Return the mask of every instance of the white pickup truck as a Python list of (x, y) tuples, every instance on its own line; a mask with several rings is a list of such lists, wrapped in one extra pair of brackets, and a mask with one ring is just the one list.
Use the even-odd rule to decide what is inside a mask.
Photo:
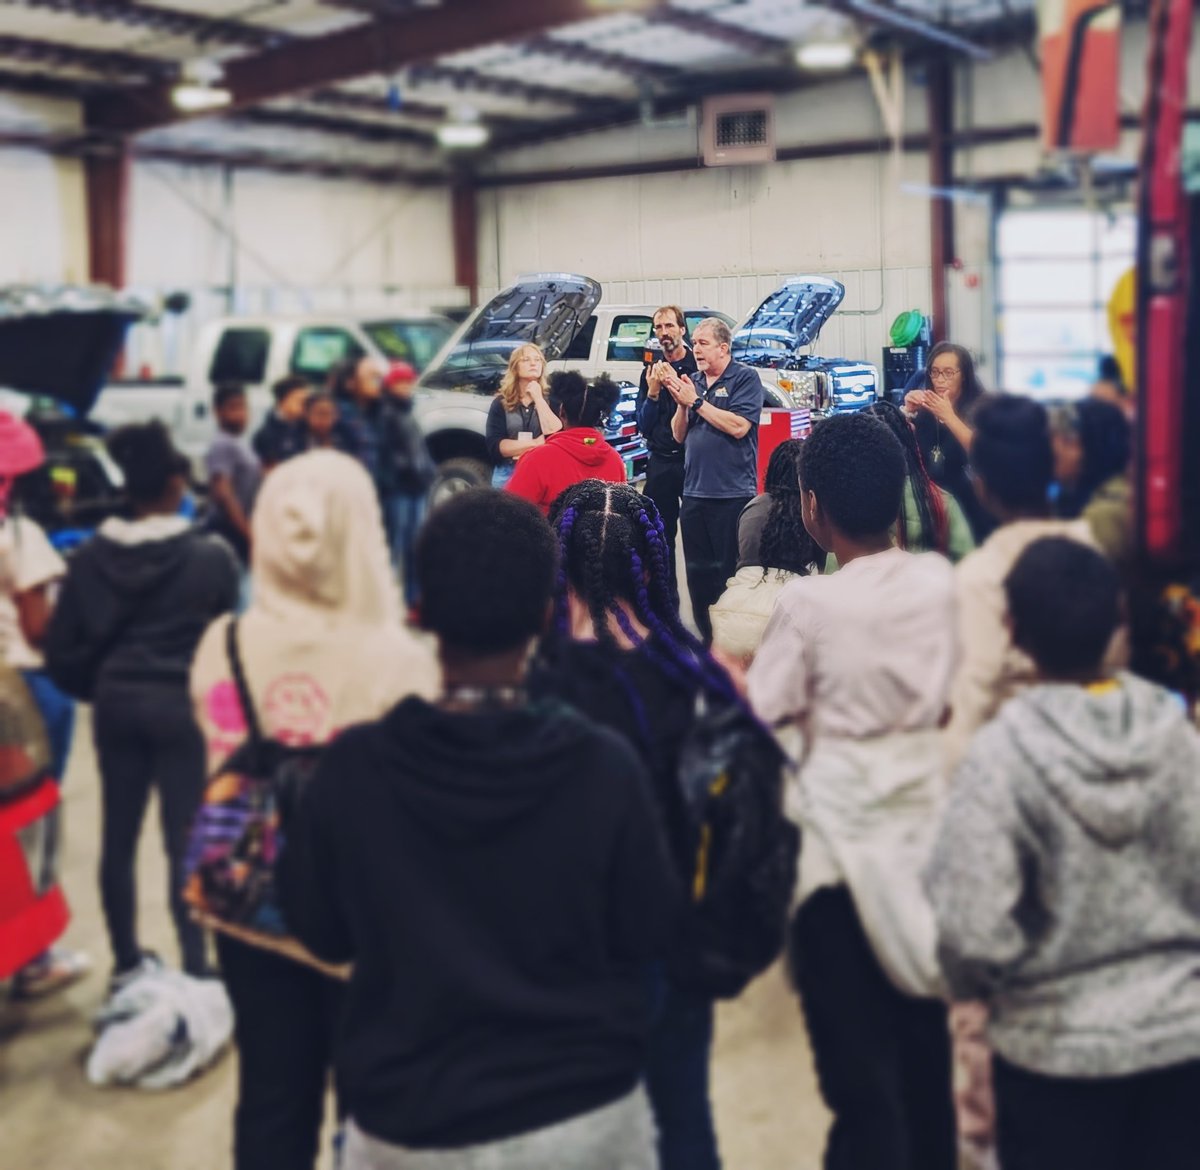
[(178, 446), (198, 466), (216, 430), (211, 405), (214, 384), (226, 381), (243, 383), (249, 391), (253, 429), (272, 407), (270, 385), (288, 374), (299, 374), (319, 386), (336, 363), (369, 355), (385, 362), (406, 361), (422, 371), (455, 328), (452, 322), (440, 316), (349, 316), (331, 314), (293, 318), (255, 317), (220, 319), (203, 326), (185, 378), (154, 380), (118, 380), (106, 384), (89, 416), (105, 428), (158, 417), (171, 431)]

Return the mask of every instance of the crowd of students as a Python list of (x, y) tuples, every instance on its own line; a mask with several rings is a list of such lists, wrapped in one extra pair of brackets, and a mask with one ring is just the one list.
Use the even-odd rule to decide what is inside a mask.
[[(267, 475), (247, 491), (244, 396), (218, 389), (221, 435), (209, 456), (221, 537), (178, 516), (186, 469), (160, 425), (125, 427), (108, 442), (125, 475), (131, 515), (110, 521), (65, 565), (53, 562), (18, 518), (0, 524), (8, 575), (0, 626), (49, 723), (70, 694), (93, 703), (103, 802), (101, 881), (116, 987), (157, 962), (137, 935), (133, 859), (150, 788), (160, 791), (172, 910), (186, 971), (212, 976), (206, 926), (234, 1007), (240, 1071), (234, 1146), (238, 1170), (311, 1170), (318, 1153), (328, 1076), (335, 1074), (345, 1170), (550, 1170), (714, 1170), (722, 1163), (709, 1091), (715, 993), (696, 977), (697, 854), (679, 777), (698, 728), (718, 710), (739, 710), (769, 729), (789, 757), (786, 814), (803, 832), (791, 917), (778, 936), (804, 1015), (830, 1123), (825, 1170), (954, 1170), (961, 1155), (1019, 1170), (1192, 1167), (1200, 1144), (1200, 890), (1193, 861), (1200, 830), (1200, 738), (1178, 698), (1122, 670), (1122, 586), (1129, 566), (1128, 423), (1120, 409), (1090, 400), (1057, 417), (1022, 396), (982, 394), (965, 350), (936, 347), (929, 378), (905, 403), (827, 419), (772, 454), (764, 491), (737, 518), (738, 569), (713, 611), (710, 645), (682, 617), (669, 535), (654, 501), (631, 486), (603, 431), (617, 388), (546, 370), (541, 353), (517, 349), (487, 423), (499, 487), (460, 493), (425, 517), (394, 502), (425, 481), (410, 414), (363, 362), (338, 373), (332, 398), (287, 381), (254, 444)], [(271, 939), (193, 914), (183, 900), (186, 831), (209, 775), (257, 729), (276, 742), (322, 750), (316, 773), (291, 811), (278, 882), (289, 934)], [(0, 416), (0, 478), (30, 462), (24, 424)], [(412, 612), (406, 624), (386, 532), (421, 531), (399, 560)], [(253, 586), (240, 602), (239, 535)]]

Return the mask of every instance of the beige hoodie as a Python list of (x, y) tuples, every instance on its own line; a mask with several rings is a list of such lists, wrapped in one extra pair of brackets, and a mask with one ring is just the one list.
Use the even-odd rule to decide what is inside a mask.
[[(376, 491), (359, 462), (335, 451), (314, 451), (284, 463), (266, 478), (252, 517), (254, 601), (239, 623), (240, 653), (265, 735), (293, 745), (325, 744), (346, 726), (379, 718), (405, 695), (435, 696), (441, 677), (431, 644), (403, 627), (397, 586), (389, 563)], [(199, 644), (191, 672), (191, 691), (197, 719), (208, 746), (210, 772), (242, 742), (247, 731), (226, 653), (227, 617), (211, 624)]]
[(962, 659), (951, 695), (952, 713), (946, 736), (948, 763), (953, 767), (962, 759), (974, 734), (995, 715), (1003, 703), (1036, 679), (1036, 669), (1028, 657), (1013, 645), (1007, 622), (1006, 578), (1025, 549), (1043, 537), (1067, 537), (1095, 547), (1095, 542), (1086, 520), (1023, 520), (1001, 526), (978, 548), (966, 556), (955, 569)]

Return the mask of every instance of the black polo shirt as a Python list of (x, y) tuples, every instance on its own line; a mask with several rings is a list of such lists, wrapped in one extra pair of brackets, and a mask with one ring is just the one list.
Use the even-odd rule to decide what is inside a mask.
[(750, 430), (741, 440), (724, 433), (693, 412), (689, 419), (689, 429), (686, 439), (684, 497), (719, 499), (751, 498), (757, 494), (758, 427), (763, 407), (764, 393), (761, 378), (754, 368), (731, 361), (719, 378), (706, 386), (702, 374), (693, 378), (697, 391), (714, 407), (739, 415), (751, 422)]

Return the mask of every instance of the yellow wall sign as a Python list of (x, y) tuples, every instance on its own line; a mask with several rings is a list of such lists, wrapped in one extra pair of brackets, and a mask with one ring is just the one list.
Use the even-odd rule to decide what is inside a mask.
[(1136, 360), (1136, 325), (1137, 295), (1136, 268), (1130, 268), (1118, 281), (1108, 303), (1108, 323), (1113, 345), (1113, 353), (1120, 368), (1125, 385), (1131, 392), (1135, 389), (1137, 369)]

